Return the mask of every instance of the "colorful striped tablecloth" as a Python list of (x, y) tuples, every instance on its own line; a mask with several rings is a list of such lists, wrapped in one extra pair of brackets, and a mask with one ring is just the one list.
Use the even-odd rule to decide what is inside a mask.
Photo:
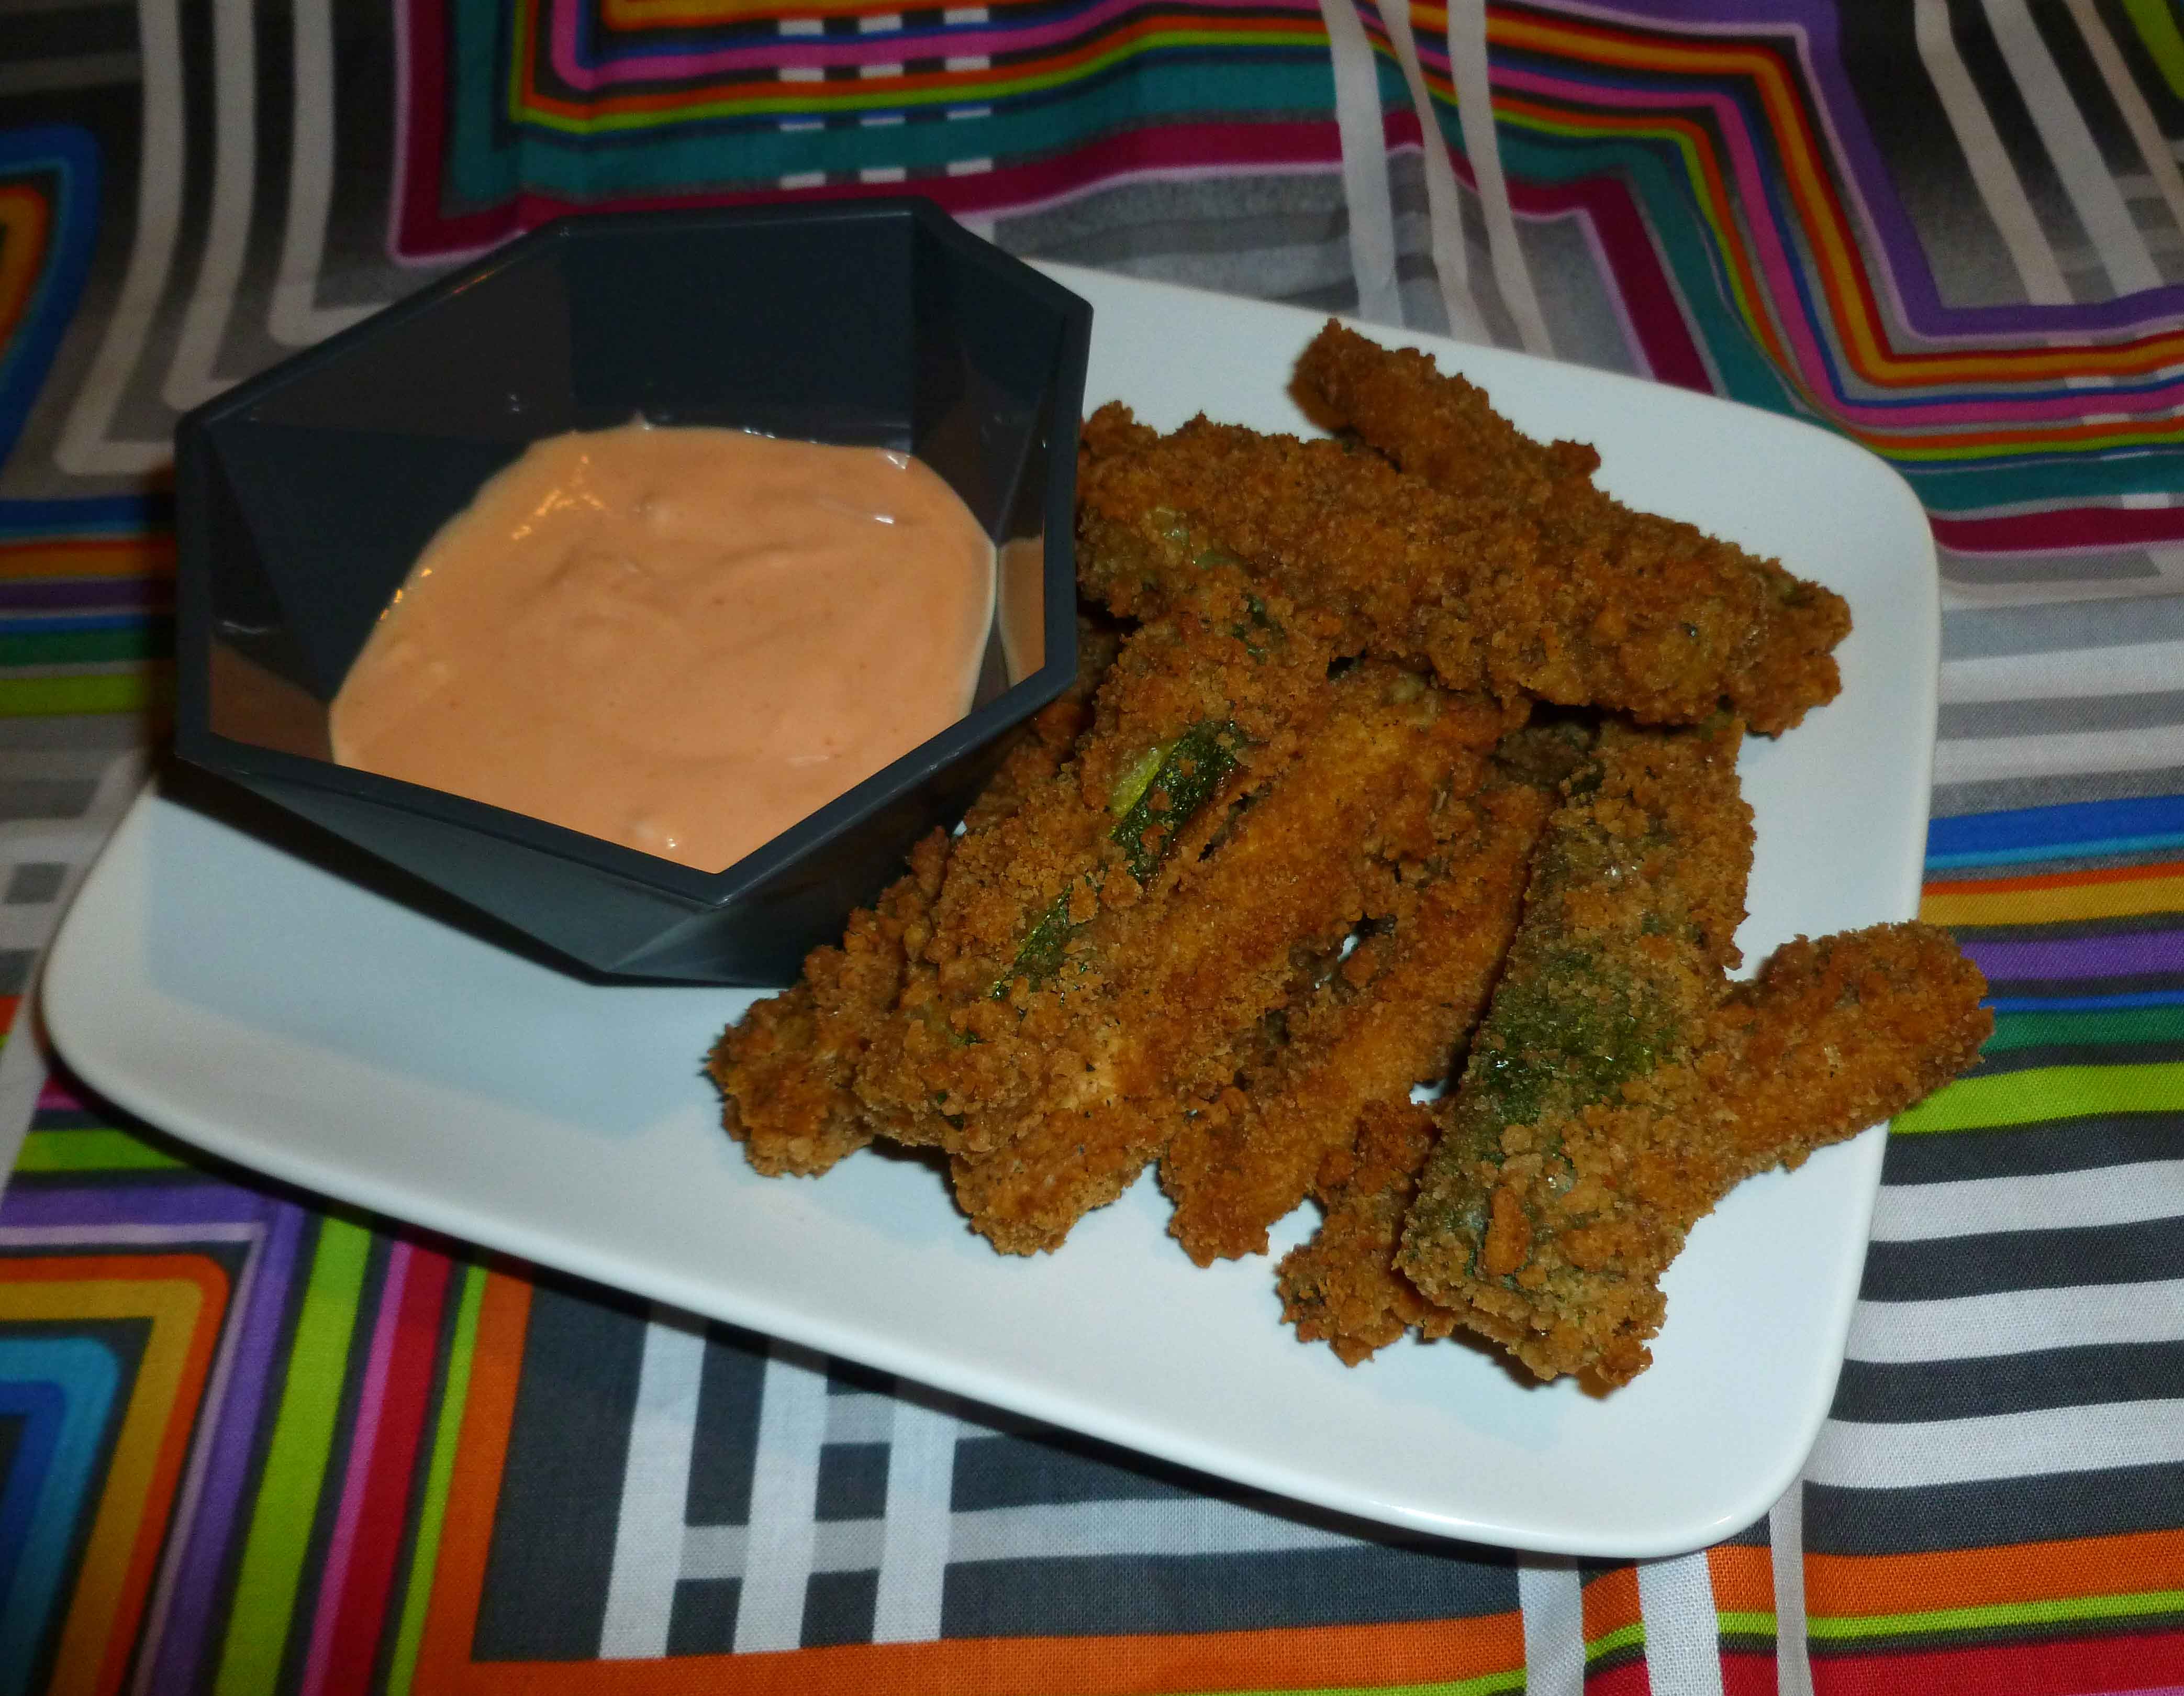
[[(2184, 1689), (2184, 23), (2167, 0), (1017, 0), (915, 8), (873, 0), (0, 0), (0, 1135), (20, 1139), (0, 1207), (0, 1692), (811, 1693), (1053, 1696), (1129, 1692), (2097, 1693)], [(1803, 1476), (1758, 1525), (1708, 1551), (1639, 1565), (1524, 1559), (1348, 1524), (421, 1234), (210, 1163), (86, 1096), (51, 1058), (27, 998), (58, 913), (159, 747), (170, 606), (170, 436), (176, 413), (560, 210), (908, 188), (1014, 251), (1331, 309), (1705, 388), (1827, 424), (1897, 466), (1930, 510), (1946, 577), (1943, 696), (1926, 901), (1992, 980), (1997, 1029), (1978, 1071), (1897, 1124), (1838, 1398)]]

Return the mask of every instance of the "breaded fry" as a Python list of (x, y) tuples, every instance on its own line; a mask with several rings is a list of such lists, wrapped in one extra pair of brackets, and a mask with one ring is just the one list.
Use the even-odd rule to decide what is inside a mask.
[(1433, 356), (1411, 349), (1384, 349), (1331, 320), (1299, 359), (1290, 393), (1313, 421), (1331, 431), (1352, 430), (1412, 475), (1458, 497), (1484, 497), (1521, 508), (1535, 508), (1557, 499), (1569, 484), (1587, 484), (1601, 460), (1592, 447), (1568, 440), (1543, 444), (1525, 435), (1493, 408), (1486, 393), (1458, 373), (1441, 374)]
[[(1691, 1065), (1662, 1073), (1636, 1102), (1595, 1110), (1587, 1140), (1613, 1145), (1624, 1183), (1607, 1191), (1610, 1205), (1587, 1224), (1602, 1276), (1653, 1286), (1695, 1223), (1742, 1180), (1777, 1166), (1797, 1167), (1813, 1149), (1852, 1136), (1923, 1098), (1971, 1064), (1992, 1027), (1981, 977), (1945, 931), (1920, 923), (1882, 925), (1810, 942), (1801, 937), (1776, 952), (1754, 981), (1735, 985), (1710, 1022), (1708, 1039)], [(1356, 1149), (1327, 1157), (1315, 1186), (1328, 1215), (1316, 1237), (1285, 1258), (1279, 1274), (1285, 1314), (1303, 1341), (1325, 1340), (1351, 1365), (1414, 1328), (1428, 1337), (1449, 1335), (1459, 1315), (1428, 1300), (1394, 1264), (1399, 1236), (1437, 1133), (1425, 1109), (1375, 1103), (1362, 1119)]]
[[(1446, 686), (1619, 709), (1648, 722), (1695, 722), (1715, 711), (1732, 688), (1769, 688), (1752, 649), (1780, 587), (1756, 562), (1685, 526), (1613, 507), (1584, 526), (1565, 522), (1559, 499), (1526, 510), (1496, 498), (1450, 496), (1371, 453), (1196, 420), (1141, 447), (1125, 421), (1104, 416), (1079, 477), (1079, 580), (1117, 614), (1156, 616), (1172, 597), (1229, 575), (1338, 615), (1343, 650), (1431, 666)], [(1763, 698), (1772, 728), (1789, 722)]]
[(910, 933), (922, 925), (940, 884), (949, 839), (937, 829), (916, 845), (910, 871), (887, 889), (871, 907), (852, 912), (841, 946), (816, 948), (807, 957), (799, 983), (749, 1007), (741, 1021), (726, 1028), (709, 1057), (707, 1070), (723, 1094), (723, 1125), (740, 1143), (751, 1166), (764, 1175), (816, 1176), (872, 1140), (875, 1130), (851, 1085), (875, 1024), (894, 1004), (902, 981)]
[(1068, 1033), (1061, 998), (1038, 993), (1046, 984), (1078, 979), (1085, 932), (1095, 920), (1163, 895), (1248, 795), (1288, 765), (1327, 711), (1329, 643), (1323, 618), (1206, 584), (1166, 617), (1128, 636), (1095, 701), (1094, 722), (1060, 772), (1032, 789), (1016, 813), (957, 840), (924, 941), (892, 1016), (875, 1033), (856, 1078), (857, 1091), (884, 1135), (956, 1153), (980, 1153), (999, 1146), (1023, 1128), (1022, 1104), (1039, 1102)]
[(1055, 1247), (1078, 1217), (1120, 1194), (1173, 1135), (1186, 1102), (1212, 1098), (1230, 1081), (1268, 1010), (1288, 1001), (1315, 962), (1331, 956), (1362, 917), (1390, 909), (1398, 864), (1432, 858), (1455, 820), (1447, 798), (1476, 790), (1508, 715), (1491, 704), (1436, 690), (1398, 667), (1368, 661), (1328, 685), (1334, 704), (1323, 724), (1208, 855), (1186, 867), (1171, 894), (1095, 918), (1084, 929), (1068, 976), (1011, 1003), (1039, 1032), (1038, 1091), (1007, 1109), (1014, 1133), (983, 1139), (992, 1152), (957, 1158), (953, 1167), (958, 1198), (975, 1227), (1007, 1252)]
[(1588, 1370), (1602, 1385), (1618, 1385), (1644, 1369), (1665, 1308), (1658, 1282), (1696, 1223), (1742, 1180), (1778, 1164), (1797, 1165), (1815, 1147), (1846, 1138), (1907, 1107), (1970, 1064), (1992, 1024), (1980, 1002), (1985, 983), (1944, 932), (1919, 925), (1891, 925), (1786, 947), (1753, 985), (1739, 986), (1711, 1020), (1708, 1043), (1682, 1063), (1651, 1073), (1616, 1098), (1585, 1107), (1557, 1129), (1561, 1157), (1552, 1167), (1505, 1160), (1492, 1207), (1498, 1216), (1504, 1192), (1527, 1219), (1540, 1220), (1502, 1286), (1529, 1297), (1529, 1312), (1465, 1310), (1462, 1321), (1504, 1342), (1540, 1375)]
[(1569, 1145), (1597, 1111), (1698, 1052), (1725, 991), (1752, 854), (1751, 811), (1737, 789), (1735, 766), (1742, 728), (1731, 719), (1675, 734), (1604, 725), (1596, 762), (1573, 778), (1542, 840), (1521, 924), (1457, 1090), (1440, 1115), (1445, 1133), (1422, 1178), (1396, 1263), (1428, 1298), (1458, 1311), (1465, 1325), (1503, 1343), (1544, 1376), (1596, 1366), (1608, 1378), (1626, 1377), (1643, 1365), (1642, 1341), (1659, 1323), (1658, 1292), (1596, 1278), (1585, 1228), (1613, 1175), (1578, 1169)]
[(1944, 929), (1920, 923), (1880, 925), (1812, 941), (1800, 936), (1773, 954), (1756, 980), (1735, 986), (1716, 1016), (1704, 1070), (1714, 1087), (1720, 1133), (1719, 1191), (1779, 1164), (1794, 1168), (1814, 1148), (1842, 1139), (1904, 1110), (1970, 1068), (1994, 1026), (1983, 977)]
[(1271, 1063), (1180, 1127), (1162, 1158), (1162, 1183), (1177, 1205), (1169, 1229), (1197, 1263), (1267, 1251), (1267, 1228), (1301, 1202), (1323, 1156), (1351, 1141), (1357, 1116), (1373, 1101), (1403, 1099), (1412, 1085), (1441, 1079), (1478, 1018), (1516, 924), (1530, 856), (1550, 806), (1546, 794), (1529, 785), (1499, 784), (1462, 805), (1472, 822), (1401, 885), (1399, 909), (1288, 1017), (1289, 1042)]
[[(1403, 469), (1451, 494), (1498, 499), (1535, 516), (1540, 529), (1539, 569), (1616, 584), (1615, 609), (1642, 641), (1667, 631), (1677, 611), (1718, 611), (1722, 618), (1694, 618), (1716, 690), (1754, 731), (1776, 734), (1838, 693), (1841, 679), (1830, 652), (1850, 631), (1849, 610), (1840, 596), (1689, 525), (1633, 510), (1592, 485), (1597, 455), (1571, 443), (1537, 444), (1493, 412), (1484, 393), (1457, 374), (1442, 375), (1432, 356), (1407, 349), (1385, 349), (1331, 321), (1300, 359), (1295, 390), (1308, 412), (1328, 428), (1351, 428)], [(1628, 706), (1654, 720), (1696, 717), (1691, 711), (1661, 711), (1601, 696), (1602, 705)], [(1671, 641), (1655, 657), (1664, 676), (1682, 667)], [(1597, 629), (1596, 639), (1620, 639)]]
[(1428, 1336), (1447, 1336), (1455, 1316), (1426, 1300), (1393, 1264), (1401, 1230), (1438, 1133), (1427, 1108), (1406, 1100), (1369, 1102), (1357, 1118), (1354, 1146), (1330, 1152), (1323, 1159), (1312, 1188), (1327, 1210), (1315, 1236), (1284, 1257), (1277, 1273), (1285, 1319), (1295, 1326), (1300, 1341), (1327, 1341), (1346, 1364), (1355, 1366), (1415, 1325)]
[(1570, 667), (1556, 671), (1539, 628), (1496, 629), (1469, 605), (1484, 585), (1529, 573), (1536, 539), (1532, 523), (1491, 503), (1453, 501), (1369, 453), (1352, 454), (1335, 441), (1305, 441), (1196, 419), (1165, 438), (1143, 432), (1117, 404), (1097, 411), (1085, 430), (1098, 449), (1082, 456), (1078, 492), (1078, 569), (1082, 589), (1120, 616), (1152, 617), (1206, 581), (1228, 581), (1323, 608), (1340, 619), (1339, 649), (1432, 667), (1449, 689), (1587, 700), (1586, 680)]
[[(749, 1007), (742, 1021), (725, 1029), (709, 1057), (707, 1070), (723, 1093), (723, 1126), (740, 1141), (753, 1168), (767, 1175), (816, 1175), (872, 1140), (875, 1126), (854, 1091), (853, 1080), (877, 1027), (898, 1001), (908, 959), (920, 949), (949, 852), (946, 834), (937, 831), (916, 845), (908, 871), (866, 908), (851, 913), (842, 944), (813, 950), (796, 985)], [(1113, 659), (1117, 644), (1111, 632), (1080, 621), (1078, 676), (1070, 689), (1034, 717), (968, 810), (966, 830), (987, 829), (1017, 811), (1033, 788), (1053, 778), (1089, 718), (1090, 695)]]

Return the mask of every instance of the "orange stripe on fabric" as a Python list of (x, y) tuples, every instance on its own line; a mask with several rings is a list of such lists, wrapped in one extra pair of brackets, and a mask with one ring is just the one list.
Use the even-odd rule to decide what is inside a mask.
[[(1769, 311), (1769, 298), (1757, 272), (1750, 250), (1741, 237), (1743, 230), (1708, 131), (1696, 122), (1665, 113), (1625, 114), (1602, 112), (1587, 114), (1587, 126), (1602, 131), (1641, 135), (1671, 134), (1682, 137), (1702, 177), (1699, 186), (1711, 210), (1708, 219), (1724, 236), (1719, 254), (1730, 269), (1733, 290), (1745, 304), (1745, 317), (1783, 380), (1818, 404), (1799, 377), (1799, 366), (1781, 341), (1774, 315)], [(1556, 109), (1504, 94), (1495, 98), (1496, 110), (1552, 122), (1559, 116)]]
[(436, 1664), (428, 1684), (421, 1664), (417, 1689), (475, 1696), (872, 1696), (877, 1691), (945, 1692), (950, 1696), (1150, 1696), (1156, 1693), (1428, 1684), (1520, 1671), (1524, 1657), (1520, 1615), (1513, 1612), (1474, 1619), (1363, 1626), (1256, 1631), (1152, 1637), (1011, 1637), (841, 1647), (740, 1655), (710, 1654), (650, 1660), (477, 1663), (444, 1671)]
[[(898, 0), (797, 0), (787, 5), (777, 0), (605, 0), (601, 14), (607, 25), (613, 29), (699, 25), (758, 16), (785, 20), (812, 17), (845, 15), (895, 16), (904, 10)], [(992, 27), (1006, 27), (1011, 11), (1032, 10), (1039, 0), (991, 0), (987, 8)]]
[(470, 1651), (482, 1596), (493, 1516), (499, 1498), (527, 1330), (532, 1285), (514, 1272), (490, 1270), (481, 1300), (465, 1408), (462, 1417), (429, 1605), (411, 1688), (418, 1693), (449, 1693), (480, 1688), (470, 1682)]
[(1641, 1622), (1642, 1614), (1635, 1567), (1623, 1566), (1584, 1585), (1582, 1605), (1582, 1632), (1587, 1643), (1596, 1643), (1610, 1633)]
[(31, 187), (20, 185), (0, 186), (0, 347), (4, 347), (21, 320), (47, 256), (52, 212), (44, 196)]
[(1766, 1546), (1720, 1545), (1708, 1550), (1708, 1571), (1718, 1610), (1726, 1612), (1773, 1614), (1774, 1606), (1772, 1552)]
[(148, 1318), (152, 1323), (103, 1485), (57, 1648), (49, 1688), (107, 1696), (119, 1688), (128, 1665), (229, 1295), (227, 1275), (218, 1264), (201, 1254), (81, 1257), (8, 1262), (0, 1280), (0, 1319), (56, 1321)]
[(2022, 925), (2184, 912), (2184, 868), (2170, 864), (2107, 871), (2047, 875), (2043, 877), (1927, 884), (1921, 903), (1921, 916), (1933, 923), (1967, 926)]
[[(1793, 82), (1774, 53), (1757, 46), (1671, 45), (1578, 25), (1507, 19), (1489, 12), (1488, 40), (1538, 47), (1538, 38), (1576, 43), (1575, 58), (1691, 74), (1739, 76), (1757, 91), (1772, 120), (1770, 127), (1784, 170), (1784, 180), (1801, 212), (1800, 225), (1825, 263), (1815, 267), (1836, 322), (1845, 335), (1852, 364), (1877, 383), (1890, 381), (1884, 372), (1897, 365), (1876, 326), (1878, 308), (1826, 172), (1818, 164), (1819, 152)], [(1756, 310), (1766, 295), (1755, 295), (1753, 321), (1785, 371), (1796, 368), (1782, 359), (1765, 315)], [(1711, 146), (1703, 147), (1710, 178), (1717, 172)], [(1733, 218), (1723, 222), (1724, 230), (1739, 227)]]
[(1522, 1618), (1514, 1611), (1480, 1618), (1382, 1626), (1159, 1637), (989, 1639), (918, 1644), (864, 1645), (760, 1654), (680, 1656), (666, 1660), (474, 1663), (470, 1659), (527, 1331), (530, 1285), (498, 1270), (488, 1278), (433, 1587), (412, 1688), (444, 1696), (868, 1696), (879, 1689), (946, 1690), (952, 1696), (1123, 1696), (1128, 1693), (1454, 1681), (1522, 1667)]
[(0, 544), (0, 580), (25, 578), (135, 577), (172, 574), (176, 554), (172, 537), (154, 535)]
[(2184, 862), (2160, 862), (2120, 868), (2099, 868), (1982, 879), (1930, 880), (1923, 885), (1928, 895), (2037, 892), (2088, 885), (2120, 884), (2165, 879), (2184, 882)]
[(1961, 1607), (2184, 1588), (2184, 1529), (1966, 1550), (1890, 1556), (1806, 1555), (1805, 1585), (1809, 1610), (1817, 1616), (1837, 1617), (1927, 1612)]

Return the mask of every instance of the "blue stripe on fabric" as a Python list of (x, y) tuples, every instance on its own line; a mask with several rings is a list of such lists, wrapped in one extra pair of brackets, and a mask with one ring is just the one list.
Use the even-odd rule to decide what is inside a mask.
[(20, 1574), (23, 1554), (34, 1520), (33, 1509), (56, 1446), (66, 1409), (66, 1398), (58, 1386), (47, 1381), (0, 1381), (0, 1414), (23, 1422), (0, 1498), (0, 1597), (11, 1593)]
[(157, 622), (172, 622), (165, 615), (144, 612), (107, 614), (81, 614), (62, 612), (45, 616), (0, 617), (0, 635), (46, 636), (143, 628)]
[[(113, 1352), (94, 1337), (76, 1336), (47, 1340), (0, 1337), (0, 1387), (33, 1386), (58, 1396), (61, 1410), (48, 1457), (35, 1479), (25, 1475), (20, 1449), (0, 1499), (0, 1527), (20, 1514), (27, 1525), (14, 1577), (0, 1607), (0, 1696), (16, 1696), (25, 1690), (88, 1498), (99, 1446), (120, 1386), (121, 1370)], [(29, 1506), (18, 1506), (19, 1487), (30, 1496)]]
[(93, 533), (124, 538), (150, 530), (171, 528), (175, 506), (170, 494), (65, 499), (0, 499), (0, 540), (13, 541), (58, 538), (76, 540)]
[(1998, 863), (2041, 857), (2060, 857), (2073, 852), (2127, 852), (2141, 847), (2184, 844), (2184, 796), (2159, 796), (2074, 803), (1934, 819), (1930, 825), (1926, 856), (1928, 866)]
[[(1929, 872), (1970, 866), (2027, 863), (2064, 856), (2056, 845), (2046, 845), (2008, 850), (1936, 855), (1930, 851), (1925, 862)], [(2066, 847), (2082, 846), (2102, 854), (2125, 855), (2184, 849), (2184, 833), (2103, 840), (2097, 845), (2063, 845)]]
[(2184, 1006), (2184, 990), (2158, 990), (2104, 996), (2044, 997), (1989, 997), (1984, 1003), (1997, 1013), (2104, 1011), (2144, 1007)]

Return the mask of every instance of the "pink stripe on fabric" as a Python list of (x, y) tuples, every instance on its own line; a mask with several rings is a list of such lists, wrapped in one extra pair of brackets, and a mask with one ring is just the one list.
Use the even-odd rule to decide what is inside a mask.
[[(1137, 9), (1140, 0), (1105, 0), (1059, 20), (1037, 25), (959, 28), (910, 37), (895, 31), (853, 37), (777, 36), (755, 44), (700, 53), (674, 53), (636, 54), (587, 66), (577, 59), (577, 6), (582, 0), (550, 0), (553, 8), (550, 34), (552, 60), (556, 75), (574, 87), (584, 90), (669, 78), (687, 79), (737, 70), (789, 66), (802, 68), (902, 63), (906, 59), (973, 56), (1049, 46), (1082, 36), (1113, 17)], [(1194, 9), (1266, 12), (1268, 0), (1194, 0)], [(1278, 0), (1303, 20), (1318, 20), (1317, 8)]]
[[(1496, 66), (1491, 74), (1494, 86), (1568, 99), (1576, 103), (1635, 110), (1674, 109), (1701, 105), (1713, 109), (1727, 144), (1734, 178), (1751, 211), (1745, 219), (1780, 323), (1795, 350), (1797, 379), (1833, 416), (1856, 420), (1878, 435), (1893, 430), (1958, 424), (1989, 425), (2002, 421), (2077, 421), (2086, 410), (2087, 395), (2080, 390), (2044, 397), (1998, 397), (1882, 407), (1861, 403), (1838, 392), (1797, 294), (1795, 280), (1799, 269), (1783, 246), (1765, 192), (1763, 173), (1739, 104), (1727, 97), (1694, 90), (1649, 91), (1574, 83), (1538, 72)], [(2174, 413), (2180, 400), (2180, 388), (2172, 383), (2137, 393), (2101, 392), (2098, 410), (2107, 414)]]
[(331, 1668), (331, 1644), (354, 1552), (357, 1526), (361, 1514), (382, 1409), (404, 1290), (413, 1255), (410, 1244), (397, 1241), (390, 1249), (354, 1423), (341, 1500), (328, 1545), (322, 1582), (317, 1601), (300, 1696), (319, 1696)]

